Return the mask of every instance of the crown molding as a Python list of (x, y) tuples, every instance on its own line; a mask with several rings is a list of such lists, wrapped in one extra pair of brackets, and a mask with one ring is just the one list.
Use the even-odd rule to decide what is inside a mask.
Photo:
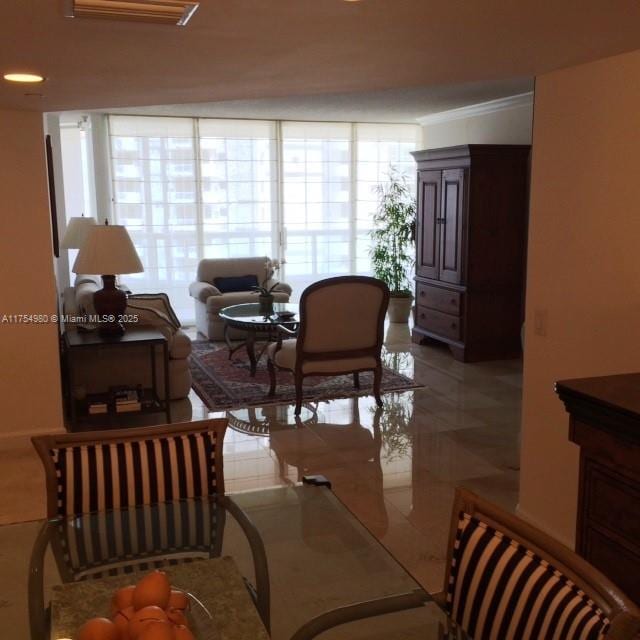
[(508, 109), (528, 106), (533, 104), (533, 91), (524, 93), (463, 107), (435, 113), (427, 115), (417, 119), (418, 123), (423, 126), (472, 117), (480, 116)]

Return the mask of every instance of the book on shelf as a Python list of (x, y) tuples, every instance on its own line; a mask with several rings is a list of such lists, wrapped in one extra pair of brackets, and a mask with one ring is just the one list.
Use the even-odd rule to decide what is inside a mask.
[(138, 411), (140, 410), (142, 406), (139, 390), (131, 388), (124, 388), (120, 389), (115, 389), (114, 394), (116, 412), (120, 413)]
[(141, 405), (140, 401), (135, 403), (116, 404), (116, 413), (122, 413), (138, 411), (141, 409)]
[(89, 403), (88, 412), (91, 415), (102, 414), (106, 414), (108, 410), (107, 403), (105, 402), (95, 402), (90, 404)]

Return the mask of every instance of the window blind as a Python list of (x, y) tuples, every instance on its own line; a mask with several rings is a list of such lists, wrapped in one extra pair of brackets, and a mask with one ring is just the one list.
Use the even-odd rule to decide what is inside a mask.
[(360, 124), (132, 116), (109, 116), (109, 146), (111, 154), (114, 222), (127, 226), (145, 268), (145, 273), (125, 277), (136, 291), (166, 291), (183, 323), (194, 320), (194, 304), (188, 293), (188, 284), (194, 280), (199, 260), (205, 257), (223, 258), (263, 255), (287, 260), (279, 276), (293, 286), (295, 301), (307, 285), (322, 278), (352, 273), (370, 274), (368, 234), (376, 204), (375, 185), (385, 180), (391, 165), (408, 175), (413, 186), (414, 162), (409, 152), (419, 146), (419, 125)]

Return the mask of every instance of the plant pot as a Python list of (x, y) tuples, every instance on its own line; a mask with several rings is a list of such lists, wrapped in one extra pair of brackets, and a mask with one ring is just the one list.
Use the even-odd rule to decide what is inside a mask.
[(413, 301), (413, 296), (409, 295), (391, 295), (388, 308), (388, 317), (390, 322), (395, 323), (407, 323), (411, 312)]
[(259, 307), (260, 313), (266, 316), (269, 316), (273, 314), (274, 296), (271, 294), (267, 295), (259, 295), (258, 299), (259, 301)]

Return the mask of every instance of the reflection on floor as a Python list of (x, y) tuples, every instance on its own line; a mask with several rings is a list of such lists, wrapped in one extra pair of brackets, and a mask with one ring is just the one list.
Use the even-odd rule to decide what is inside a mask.
[[(290, 405), (229, 412), (230, 426), (225, 439), (224, 470), (228, 493), (296, 482), (305, 474), (323, 474), (331, 480), (335, 493), (425, 588), (432, 591), (441, 589), (448, 527), (454, 488), (461, 484), (511, 509), (517, 504), (521, 389), (521, 363), (517, 361), (465, 364), (454, 361), (447, 350), (439, 346), (419, 346), (411, 343), (408, 326), (389, 325), (386, 338), (387, 364), (424, 384), (424, 388), (384, 396), (385, 408), (378, 412), (371, 397), (331, 401), (307, 406), (297, 424)], [(44, 481), (40, 465), (27, 439), (0, 440), (0, 525), (44, 517)], [(0, 528), (0, 575), (16, 575), (16, 545), (31, 545), (32, 540), (12, 540), (11, 526)], [(173, 404), (174, 421), (203, 419), (211, 414), (193, 392), (187, 400)], [(0, 619), (6, 596), (0, 588)]]

